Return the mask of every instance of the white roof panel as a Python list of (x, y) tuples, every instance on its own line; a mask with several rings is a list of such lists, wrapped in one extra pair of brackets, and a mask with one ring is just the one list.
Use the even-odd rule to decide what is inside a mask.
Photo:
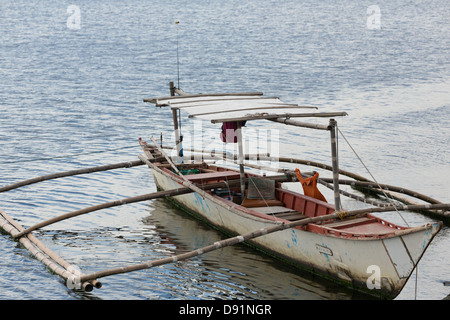
[(169, 106), (173, 109), (186, 111), (189, 116), (213, 122), (238, 121), (262, 119), (269, 119), (299, 117), (324, 117), (345, 115), (345, 113), (307, 113), (304, 109), (317, 109), (316, 107), (304, 106), (283, 103), (278, 97), (263, 97), (261, 92), (250, 92), (248, 93), (212, 94), (184, 95), (149, 99), (145, 99), (146, 102), (151, 102), (160, 107)]

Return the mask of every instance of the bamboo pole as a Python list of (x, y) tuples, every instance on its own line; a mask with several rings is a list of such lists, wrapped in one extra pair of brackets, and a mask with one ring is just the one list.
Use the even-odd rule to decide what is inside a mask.
[[(378, 184), (362, 176), (345, 170), (339, 169), (339, 174), (355, 179), (356, 180), (347, 180), (339, 179), (339, 183), (342, 184), (354, 186), (358, 186), (373, 189), (382, 189), (386, 191), (391, 191), (401, 193), (421, 200), (433, 204), (440, 204), (442, 202), (428, 196), (412, 190), (397, 186), (385, 184)], [(251, 160), (262, 160), (277, 161), (287, 163), (299, 164), (316, 167), (327, 170), (332, 171), (332, 166), (325, 164), (319, 162), (295, 158), (285, 157), (273, 157), (260, 154), (255, 156), (256, 158)], [(193, 150), (194, 152), (209, 153), (214, 152), (212, 151)], [(326, 182), (332, 182), (332, 179), (323, 178), (319, 178)], [(246, 160), (251, 159), (247, 154), (245, 157)]]
[[(101, 166), (81, 169), (72, 170), (63, 172), (55, 173), (38, 177), (14, 183), (6, 186), (0, 187), (0, 193), (36, 183), (49, 180), (65, 177), (84, 174), (109, 170), (121, 168), (129, 168), (145, 164), (139, 160), (134, 160), (136, 161), (131, 161)], [(159, 161), (162, 159), (155, 159), (154, 161)]]
[[(378, 184), (362, 176), (345, 170), (339, 169), (339, 174), (355, 179), (356, 180), (351, 180), (339, 179), (339, 184), (349, 185), (355, 187), (361, 187), (369, 189), (375, 192), (382, 192), (378, 189), (382, 189), (394, 199), (410, 205), (418, 204), (403, 197), (398, 196), (392, 193), (399, 193), (433, 204), (440, 204), (442, 202), (428, 196), (412, 190), (397, 186), (385, 184)], [(320, 168), (331, 171), (333, 167), (319, 162), (295, 158), (285, 157), (271, 157), (270, 155), (258, 154), (256, 155), (252, 155), (252, 160), (265, 160), (306, 165)], [(236, 160), (237, 156), (235, 155), (231, 158), (225, 153), (206, 150), (191, 149), (187, 149), (187, 151), (206, 153), (213, 155), (217, 154), (216, 156), (212, 156), (213, 159), (232, 159)], [(341, 190), (339, 192), (344, 195), (366, 203), (378, 206), (384, 206), (378, 202), (359, 197), (355, 195), (347, 193)], [(431, 215), (445, 220), (450, 219), (450, 211), (444, 212), (440, 212), (425, 210)], [(331, 183), (333, 179), (319, 178), (318, 182), (327, 186), (330, 187), (327, 182)], [(245, 155), (246, 160), (250, 160), (250, 155)], [(290, 171), (287, 169), (282, 169), (286, 173)], [(295, 173), (293, 176), (293, 180), (295, 180)], [(163, 148), (171, 148), (166, 146)], [(248, 166), (252, 165), (246, 164)]]
[[(405, 199), (400, 199), (391, 193), (395, 192), (407, 195), (432, 204), (440, 204), (442, 202), (423, 194), (406, 188), (387, 184), (378, 184), (362, 176), (345, 170), (339, 169), (339, 174), (355, 179), (356, 180), (351, 180), (339, 179), (339, 184), (362, 187), (375, 190), (380, 188), (387, 192), (394, 198), (402, 202), (406, 202), (408, 204), (413, 204)], [(328, 165), (318, 162), (300, 159), (285, 157), (274, 158), (261, 156), (258, 160), (277, 160), (281, 162), (300, 164), (321, 168), (327, 170), (332, 171), (332, 167)], [(318, 182), (327, 182), (331, 183), (333, 179), (323, 178), (319, 178)], [(442, 213), (441, 217), (448, 218), (450, 217), (450, 213)]]
[(241, 122), (237, 122), (237, 127), (236, 134), (237, 132), (238, 152), (238, 162), (239, 166), (240, 176), (241, 184), (240, 182), (241, 193), (241, 197), (242, 201), (244, 200), (245, 196), (245, 185), (244, 178), (245, 180), (244, 161), (243, 144), (242, 131), (242, 127)]
[[(442, 202), (425, 195), (412, 190), (401, 187), (385, 184), (380, 184), (378, 185), (374, 182), (360, 175), (341, 169), (339, 169), (339, 174), (355, 179), (357, 181), (351, 180), (345, 180), (339, 179), (339, 183), (348, 185), (379, 189), (380, 185), (381, 189), (402, 193), (417, 198), (426, 202), (437, 204), (442, 203)], [(316, 167), (330, 171), (332, 171), (332, 166), (325, 164), (319, 162), (295, 158), (285, 157), (273, 157), (262, 154), (258, 154), (256, 155), (252, 155), (252, 160), (258, 160), (277, 161), (287, 163), (299, 164)], [(185, 149), (188, 151), (213, 154), (215, 154), (222, 159), (227, 155), (223, 153), (205, 150)], [(245, 155), (246, 160), (250, 160), (250, 155)], [(328, 182), (332, 182), (331, 180), (327, 180), (324, 178), (321, 179)], [(233, 157), (236, 159), (237, 155)], [(170, 148), (169, 146), (164, 148)]]
[[(344, 175), (352, 177), (357, 180), (352, 180), (338, 179), (339, 184), (348, 185), (354, 187), (360, 187), (369, 189), (375, 192), (382, 193), (379, 189), (383, 190), (385, 194), (389, 194), (394, 199), (409, 205), (418, 204), (403, 197), (400, 197), (393, 193), (400, 193), (433, 204), (441, 204), (442, 202), (420, 193), (401, 187), (385, 184), (376, 183), (358, 175), (339, 169), (339, 172)], [(339, 193), (343, 195), (367, 204), (371, 204), (380, 207), (388, 206), (389, 204), (361, 197), (343, 190), (339, 190)], [(306, 165), (311, 165), (329, 170), (333, 169), (329, 166), (317, 162), (313, 162), (306, 160), (290, 158), (283, 158), (281, 162), (300, 163)], [(291, 176), (293, 181), (297, 181), (294, 173), (288, 169), (277, 169), (246, 163), (245, 166), (261, 169), (282, 172)], [(427, 210), (422, 210), (421, 212), (440, 219), (444, 221), (450, 220), (450, 211), (445, 212), (443, 211), (440, 212)], [(333, 179), (327, 178), (319, 178), (317, 181), (328, 188), (334, 190), (334, 187), (329, 184), (333, 182)], [(258, 158), (261, 160), (268, 159), (279, 159), (277, 158), (272, 158), (262, 155)]]
[[(262, 170), (267, 170), (286, 174), (291, 180), (291, 181), (287, 178), (288, 182), (293, 182), (298, 180), (295, 174), (292, 170), (284, 169), (277, 169), (265, 166), (250, 164), (245, 162), (244, 166), (245, 166)], [(339, 193), (345, 196), (359, 201), (364, 203), (369, 204), (380, 207), (384, 207), (389, 206), (389, 204), (369, 199), (353, 194), (339, 188)], [(326, 178), (318, 178), (317, 181), (328, 188), (334, 190), (333, 186), (327, 182), (332, 182), (332, 179)], [(301, 172), (302, 176), (309, 177), (314, 174), (308, 173)], [(356, 181), (350, 180), (346, 180), (354, 182)], [(340, 183), (343, 180), (339, 180)]]
[[(177, 151), (177, 163), (179, 162), (183, 162), (182, 149), (182, 144), (181, 135), (178, 123), (177, 111), (176, 109), (172, 109), (172, 114), (173, 122), (175, 137), (175, 142)], [(170, 88), (170, 94), (171, 96), (175, 96), (175, 91), (176, 89), (173, 82), (169, 82)], [(181, 161), (178, 161), (179, 157)]]
[(179, 195), (192, 192), (192, 190), (188, 188), (179, 188), (181, 189), (176, 189), (151, 193), (128, 198), (117, 200), (96, 205), (78, 210), (58, 216), (36, 224), (16, 234), (14, 237), (18, 238), (30, 232), (63, 220), (96, 211), (122, 205), (145, 201), (158, 198)]
[[(362, 176), (345, 170), (339, 169), (339, 174), (355, 179), (355, 180), (338, 179), (339, 183), (352, 186), (358, 186), (373, 189), (382, 189), (386, 191), (391, 191), (401, 193), (409, 196), (414, 197), (429, 203), (436, 204), (442, 203), (442, 202), (430, 197), (412, 190), (397, 186), (385, 184), (378, 184)], [(262, 154), (250, 155), (246, 154), (244, 158), (247, 160), (258, 160), (277, 161), (287, 163), (299, 164), (321, 168), (332, 172), (332, 166), (327, 165), (319, 162), (301, 159), (285, 157), (273, 157)], [(212, 154), (211, 159), (221, 159), (236, 160), (237, 156), (230, 158), (225, 153), (205, 150), (187, 149), (188, 151)], [(318, 178), (324, 182), (332, 183), (332, 179), (324, 178)], [(258, 167), (255, 165), (246, 163), (246, 166)], [(289, 172), (289, 169), (279, 169), (283, 172)], [(295, 179), (295, 174), (292, 174), (294, 181)], [(262, 169), (268, 169), (266, 166)], [(163, 148), (171, 148), (166, 146)]]
[[(175, 91), (176, 87), (174, 86), (174, 82), (169, 82), (170, 96), (175, 96)], [(144, 99), (144, 102), (149, 102), (148, 99)]]
[[(442, 204), (442, 202), (412, 190), (401, 187), (385, 184), (376, 183), (371, 181), (363, 181), (343, 179), (338, 179), (339, 184), (365, 188), (381, 193), (378, 189), (382, 189), (386, 193), (396, 200), (409, 205), (419, 204), (405, 198), (394, 195), (393, 192), (407, 195), (431, 204)], [(385, 207), (391, 205), (389, 204), (365, 198), (340, 189), (339, 193), (345, 196), (359, 201), (368, 204), (380, 207)], [(246, 163), (245, 166), (261, 169), (274, 171), (278, 172), (282, 172), (291, 177), (292, 181), (298, 181), (293, 171), (288, 169), (273, 169), (273, 168), (256, 165)], [(439, 212), (427, 210), (421, 210), (421, 212), (425, 212), (434, 217), (442, 219), (445, 221), (450, 220), (450, 211), (443, 211)], [(334, 188), (331, 184), (334, 180), (330, 178), (318, 178), (317, 182), (334, 191)], [(309, 176), (303, 173), (301, 173), (306, 177)]]
[[(194, 192), (192, 185), (191, 187), (187, 187), (155, 192), (147, 194), (121, 199), (92, 206), (57, 216), (53, 218), (43, 221), (18, 232), (12, 237), (19, 238), (33, 231), (58, 222), (71, 218), (92, 212), (108, 208), (155, 199), (165, 197), (170, 197)], [(226, 182), (211, 183), (200, 187), (195, 186), (196, 192), (200, 191), (201, 193), (205, 193), (205, 190), (209, 190), (217, 188), (230, 187), (238, 186), (241, 180), (229, 180)], [(277, 181), (287, 181), (287, 178), (283, 176), (276, 176), (272, 177), (266, 177)]]
[[(205, 198), (205, 191), (200, 188), (188, 180), (183, 176), (181, 175), (179, 178), (178, 182), (179, 182), (184, 186), (196, 192), (204, 198)], [(159, 173), (164, 174), (162, 175), (168, 176), (168, 173), (167, 173), (162, 170), (157, 166), (152, 163), (142, 155), (138, 155), (139, 158), (146, 163), (151, 168)], [(160, 147), (159, 150), (163, 150)]]
[[(230, 156), (230, 154), (224, 151), (209, 150), (190, 148), (184, 148), (185, 151), (196, 152), (205, 154), (206, 153), (210, 155), (211, 156), (219, 155), (220, 157), (224, 157), (226, 156), (231, 159), (229, 156)], [(245, 158), (247, 159), (250, 157), (254, 158), (255, 157), (270, 157), (270, 153), (261, 153), (259, 154), (245, 154)], [(162, 145), (161, 148), (166, 149), (174, 149), (174, 147), (171, 147), (167, 145)], [(237, 159), (238, 155), (232, 155), (235, 160)]]
[[(332, 166), (318, 162), (314, 161), (295, 158), (285, 157), (273, 157), (269, 155), (265, 154), (255, 154), (253, 155), (245, 154), (244, 158), (247, 160), (253, 160), (277, 161), (286, 163), (299, 164), (316, 167), (332, 171)], [(187, 149), (186, 148), (183, 150), (193, 152), (206, 153), (212, 156), (218, 155), (220, 157), (228, 157), (225, 159), (229, 159), (228, 155), (224, 152), (218, 152), (213, 150)], [(339, 174), (362, 181), (370, 181), (370, 180), (362, 176), (345, 170), (339, 169)], [(163, 146), (163, 148), (168, 149), (172, 149), (172, 147), (167, 146)], [(233, 155), (232, 159), (236, 160), (238, 155)]]
[(287, 125), (291, 125), (295, 126), (308, 128), (322, 130), (328, 130), (330, 129), (329, 126), (325, 125), (317, 124), (302, 122), (285, 118), (278, 118), (274, 119), (268, 119), (274, 122), (282, 123)]
[(273, 119), (277, 119), (281, 117), (287, 117), (291, 118), (296, 117), (330, 117), (345, 116), (348, 114), (345, 112), (324, 112), (320, 113), (293, 113), (284, 115), (282, 114), (265, 114), (239, 117), (235, 118), (228, 118), (213, 120), (211, 120), (211, 123), (233, 122), (264, 119), (268, 120)]
[[(425, 195), (419, 193), (402, 187), (392, 185), (384, 184), (376, 184), (375, 182), (361, 181), (348, 180), (340, 179), (339, 182), (341, 184), (353, 186), (358, 186), (373, 189), (382, 189), (387, 191), (391, 191), (405, 194), (416, 198), (432, 204), (441, 204), (442, 202)], [(330, 179), (324, 178), (320, 178), (324, 181), (330, 181)]]
[(339, 189), (339, 172), (338, 157), (338, 153), (336, 137), (336, 131), (337, 123), (334, 119), (330, 119), (329, 123), (330, 127), (331, 152), (332, 156), (332, 163), (333, 181), (334, 201), (336, 210), (339, 211), (341, 210), (341, 203)]
[[(300, 159), (287, 157), (279, 157), (277, 158), (273, 158), (273, 160), (286, 163), (302, 164), (305, 165), (312, 166), (332, 171), (332, 166), (318, 162), (314, 161)], [(370, 181), (370, 180), (364, 177), (354, 173), (345, 170), (339, 169), (339, 174), (343, 175), (362, 181)], [(263, 160), (270, 160), (268, 159), (264, 159), (264, 157), (260, 159)]]
[[(181, 173), (178, 169), (176, 165), (174, 164), (170, 158), (164, 151), (161, 147), (160, 148), (153, 137), (152, 136), (152, 140), (158, 150), (165, 158), (179, 176), (183, 181), (182, 184), (186, 187), (199, 194), (204, 198), (205, 198), (206, 194), (204, 190), (200, 188), (190, 181), (183, 175)], [(164, 174), (166, 174), (160, 168), (152, 164), (151, 164), (153, 168), (154, 169)], [(145, 160), (141, 158), (140, 158), (143, 162)]]
[(177, 167), (170, 158), (158, 144), (156, 140), (152, 137), (151, 138), (151, 139), (155, 146), (158, 150), (163, 156), (167, 161), (169, 164), (175, 171), (183, 180), (187, 181), (189, 180), (185, 177), (181, 173)]
[[(235, 214), (242, 216), (249, 216), (244, 213), (233, 205), (230, 205), (224, 202), (212, 195), (207, 193), (189, 181), (186, 181), (179, 177), (163, 170), (157, 166), (150, 162), (143, 155), (139, 154), (138, 156), (142, 161), (146, 162), (149, 167), (156, 172), (169, 178), (181, 184), (186, 187), (190, 188), (196, 192), (200, 196), (204, 199), (207, 199), (216, 204)], [(266, 221), (265, 219), (254, 216), (251, 218), (258, 221)], [(280, 182), (288, 181), (287, 177), (283, 177)]]
[[(75, 289), (82, 289), (85, 291), (92, 291), (93, 287), (101, 288), (101, 283), (95, 279), (91, 279), (90, 281), (77, 282), (83, 274), (47, 247), (34, 236), (30, 234), (26, 237), (21, 237), (19, 241), (34, 257), (40, 261), (56, 274), (66, 280), (66, 284), (71, 283)], [(8, 233), (13, 237), (24, 228), (22, 226), (0, 209), (0, 226), (4, 231)], [(75, 285), (79, 284), (79, 288)]]
[[(280, 106), (284, 109), (290, 109), (288, 108), (297, 109), (301, 109), (299, 108), (308, 109), (318, 109), (317, 107), (309, 106), (303, 106), (296, 104), (291, 104), (279, 103), (275, 102), (275, 103), (262, 107), (261, 106), (249, 108), (245, 108), (245, 111), (252, 110), (256, 110), (273, 109)], [(205, 115), (210, 115), (227, 112), (228, 113), (243, 111), (242, 107), (239, 109), (229, 109), (225, 111), (212, 111), (204, 112), (193, 114), (192, 113), (188, 115), (188, 118), (192, 118)], [(233, 98), (235, 99), (227, 99), (227, 101), (237, 100), (241, 100), (237, 98)], [(268, 97), (264, 99), (272, 99), (274, 98)], [(218, 102), (218, 99), (213, 100)], [(190, 106), (187, 106), (183, 108), (187, 108)], [(184, 107), (180, 107), (180, 109), (182, 108)], [(247, 100), (249, 99), (244, 99)], [(170, 104), (173, 105), (175, 104)]]
[[(208, 246), (178, 255), (153, 261), (123, 267), (115, 268), (97, 272), (80, 277), (80, 281), (86, 281), (92, 279), (97, 279), (103, 277), (146, 269), (170, 263), (173, 263), (184, 260), (222, 248), (236, 244), (275, 232), (304, 225), (311, 223), (316, 223), (325, 220), (341, 218), (344, 215), (348, 217), (368, 214), (366, 213), (389, 211), (394, 210), (393, 206), (383, 208), (374, 208), (357, 210), (345, 212), (336, 212), (332, 214), (304, 219), (288, 223), (279, 223), (275, 225), (257, 230), (246, 234), (240, 235), (220, 241)], [(433, 205), (416, 205), (397, 207), (397, 210), (417, 210), (425, 207), (429, 208), (438, 209), (450, 208), (450, 204), (437, 204)], [(438, 223), (439, 228), (443, 227), (441, 222)]]
[[(67, 270), (75, 275), (80, 275), (80, 272), (70, 264), (40, 241), (36, 236), (31, 233), (30, 232), (27, 236), (30, 241), (35, 245), (44, 253), (47, 255), (57, 263)], [(16, 228), (19, 232), (24, 230), (24, 227), (22, 226), (16, 221), (11, 217), (4, 212), (0, 210), (0, 214), (12, 225)], [(102, 284), (98, 281), (94, 280), (90, 282), (97, 288), (101, 288)]]
[[(350, 172), (345, 170), (339, 169), (339, 174), (355, 179), (356, 180), (347, 180), (339, 179), (339, 183), (342, 184), (354, 186), (359, 186), (369, 188), (377, 189), (382, 188), (383, 190), (392, 191), (405, 194), (419, 199), (429, 203), (436, 204), (443, 203), (426, 195), (425, 195), (412, 190), (397, 186), (390, 185), (386, 184), (378, 184), (362, 176)], [(261, 156), (257, 160), (277, 160), (281, 162), (301, 164), (305, 165), (312, 166), (332, 171), (332, 167), (328, 165), (318, 162), (300, 159), (284, 157), (274, 158)], [(332, 182), (333, 179), (319, 178), (326, 182)]]

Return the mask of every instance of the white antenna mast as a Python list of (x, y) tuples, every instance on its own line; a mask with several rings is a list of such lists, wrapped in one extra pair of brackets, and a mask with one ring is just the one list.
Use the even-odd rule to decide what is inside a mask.
[(180, 79), (179, 62), (179, 47), (178, 26), (179, 22), (177, 19), (175, 22), (176, 26), (177, 24), (176, 29), (176, 35), (177, 53), (177, 78), (178, 80), (177, 84), (177, 88), (180, 89)]

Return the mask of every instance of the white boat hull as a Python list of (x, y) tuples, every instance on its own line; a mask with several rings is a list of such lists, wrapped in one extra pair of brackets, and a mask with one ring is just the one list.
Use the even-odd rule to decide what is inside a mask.
[[(303, 230), (299, 228), (292, 228), (259, 237), (252, 240), (251, 244), (268, 253), (309, 271), (340, 283), (352, 288), (378, 297), (393, 298), (398, 295), (436, 233), (440, 230), (441, 225), (437, 223), (417, 228), (397, 231), (395, 235), (382, 238), (352, 238), (321, 234)], [(195, 192), (174, 197), (174, 201), (185, 210), (222, 231), (233, 235), (244, 234), (273, 225), (277, 222), (231, 209), (227, 201), (212, 201), (212, 194), (204, 197)], [(181, 186), (178, 182), (153, 170), (152, 171), (157, 187), (163, 190), (170, 190)]]

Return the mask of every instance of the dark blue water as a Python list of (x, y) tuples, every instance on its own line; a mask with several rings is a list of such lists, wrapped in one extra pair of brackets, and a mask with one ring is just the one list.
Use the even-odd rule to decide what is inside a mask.
[[(338, 121), (341, 130), (378, 181), (415, 190), (445, 202), (449, 202), (450, 84), (449, 51), (450, 45), (449, 2), (444, 0), (412, 1), (372, 1), (226, 1), (203, 1), (194, 3), (157, 1), (6, 1), (0, 2), (0, 186), (44, 174), (137, 159), (139, 138), (163, 135), (167, 142), (173, 141), (169, 111), (142, 102), (143, 98), (168, 95), (168, 81), (177, 81), (177, 37), (179, 45), (180, 87), (188, 92), (262, 91), (267, 95), (279, 96), (284, 102), (314, 105), (321, 111), (347, 111), (349, 116)], [(153, 269), (103, 279), (104, 287), (87, 294), (67, 289), (63, 280), (51, 273), (8, 235), (0, 235), (0, 299), (352, 299), (351, 293), (293, 270), (271, 259), (240, 246), (226, 248), (188, 261)], [(97, 212), (36, 231), (36, 235), (51, 248), (85, 273), (156, 259), (212, 243), (222, 236), (185, 217), (161, 199)], [(50, 181), (0, 194), (0, 208), (27, 226), (51, 217), (95, 204), (154, 191), (155, 187), (148, 168), (138, 167)], [(450, 281), (450, 233), (446, 226), (436, 238), (419, 265), (417, 288), (414, 276), (397, 299), (442, 299), (450, 293), (443, 281)], [(305, 130), (273, 125), (280, 132), (280, 154), (325, 162), (329, 160), (328, 136)], [(368, 176), (364, 167), (341, 138), (340, 167)], [(433, 220), (418, 213), (403, 214), (409, 225), (418, 225)], [(193, 121), (184, 120), (183, 127), (186, 135), (193, 131)], [(218, 128), (204, 122), (203, 129), (218, 135)], [(352, 200), (344, 199), (345, 208), (358, 207)], [(404, 222), (396, 214), (388, 217), (399, 224)], [(255, 124), (254, 128), (265, 128), (265, 124)]]

